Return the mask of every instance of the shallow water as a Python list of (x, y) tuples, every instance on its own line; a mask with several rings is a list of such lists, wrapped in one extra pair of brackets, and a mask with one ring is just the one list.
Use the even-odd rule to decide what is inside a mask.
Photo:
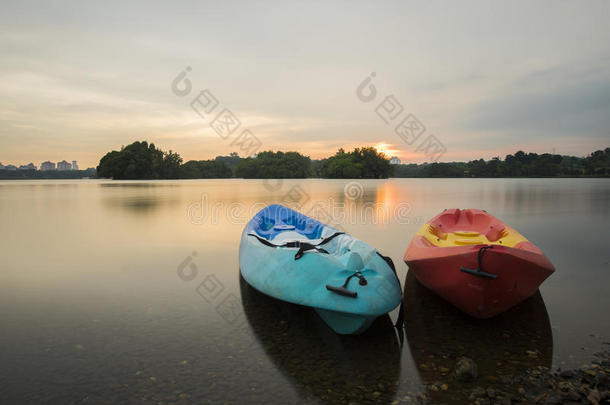
[[(2, 226), (0, 285), (0, 395), (3, 403), (115, 403), (129, 400), (134, 403), (347, 402), (404, 400), (408, 394), (427, 391), (434, 401), (457, 402), (472, 386), (458, 386), (451, 380), (450, 371), (460, 356), (472, 357), (479, 366), (479, 385), (500, 385), (506, 377), (536, 366), (560, 368), (580, 366), (610, 340), (608, 273), (610, 254), (605, 233), (610, 224), (610, 181), (602, 179), (410, 179), (347, 181), (314, 179), (277, 181), (227, 179), (219, 180), (135, 182), (94, 181), (48, 181), (0, 182), (0, 222)], [(341, 337), (331, 332), (312, 310), (279, 302), (256, 292), (240, 279), (237, 252), (242, 225), (262, 206), (276, 202), (291, 205), (346, 230), (392, 257), (405, 288), (406, 328), (402, 346), (391, 325), (398, 312), (379, 319), (365, 335)], [(448, 207), (481, 207), (516, 228), (545, 252), (557, 269), (534, 297), (496, 319), (481, 322), (467, 317), (409, 278), (402, 257), (411, 237), (426, 220)]]

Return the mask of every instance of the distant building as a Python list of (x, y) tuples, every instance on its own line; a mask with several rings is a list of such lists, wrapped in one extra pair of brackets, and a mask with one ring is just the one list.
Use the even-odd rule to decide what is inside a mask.
[(76, 160), (73, 160), (72, 163), (72, 170), (79, 170), (79, 168)]
[(56, 168), (55, 163), (48, 161), (44, 161), (46, 162), (41, 163), (40, 170), (43, 171), (56, 170)]
[(63, 161), (57, 163), (57, 170), (59, 171), (70, 170), (72, 169), (72, 165), (66, 161), (65, 160), (61, 160)]
[(390, 160), (390, 164), (401, 164), (401, 160), (397, 157), (392, 157)]
[(27, 164), (29, 165), (23, 165), (19, 166), (18, 170), (35, 170), (37, 169), (35, 165), (32, 163)]
[(0, 170), (5, 169), (5, 167), (0, 161)]
[(5, 165), (5, 170), (17, 170), (17, 167), (13, 165), (7, 165), (6, 167)]

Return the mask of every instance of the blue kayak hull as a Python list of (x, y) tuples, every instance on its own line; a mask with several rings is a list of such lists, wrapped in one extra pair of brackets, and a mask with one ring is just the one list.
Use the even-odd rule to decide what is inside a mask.
[(326, 310), (318, 308), (315, 308), (316, 313), (338, 334), (359, 334), (365, 331), (373, 323), (377, 316), (366, 316), (360, 315)]
[(240, 272), (247, 283), (264, 294), (285, 301), (314, 308), (321, 318), (338, 334), (358, 334), (366, 330), (377, 317), (395, 309), (401, 302), (400, 284), (394, 270), (374, 248), (349, 235), (340, 233), (336, 229), (281, 205), (271, 205), (262, 210), (252, 218), (243, 231), (239, 250)]

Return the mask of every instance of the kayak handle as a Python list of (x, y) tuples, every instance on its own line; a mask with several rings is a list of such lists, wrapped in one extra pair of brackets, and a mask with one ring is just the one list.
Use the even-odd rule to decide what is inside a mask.
[(493, 279), (497, 279), (499, 275), (495, 274), (486, 272), (479, 269), (480, 270), (475, 270), (463, 267), (460, 267), (460, 271), (473, 275), (481, 277)]
[(326, 289), (330, 291), (331, 291), (340, 295), (353, 298), (357, 298), (357, 293), (358, 292), (349, 290), (343, 287), (339, 287), (326, 284)]
[(461, 266), (459, 271), (480, 277), (492, 279), (497, 279), (499, 275), (483, 271), (482, 259), (484, 254), (488, 249), (492, 249), (494, 245), (490, 245), (486, 246), (483, 246), (479, 249), (478, 254), (478, 269), (471, 269)]
[(359, 270), (346, 278), (345, 283), (340, 287), (326, 284), (326, 289), (330, 291), (346, 297), (357, 298), (357, 292), (349, 290), (346, 288), (351, 278), (356, 277), (359, 279), (359, 285), (364, 286), (368, 284), (367, 280), (365, 278)]

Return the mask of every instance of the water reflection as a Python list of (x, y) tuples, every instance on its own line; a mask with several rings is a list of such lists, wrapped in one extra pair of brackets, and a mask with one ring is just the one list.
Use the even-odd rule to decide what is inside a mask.
[(111, 208), (126, 209), (137, 214), (148, 214), (164, 205), (167, 206), (176, 205), (180, 202), (179, 199), (175, 198), (162, 199), (154, 196), (131, 196), (133, 197), (121, 198), (104, 198), (103, 201), (104, 205)]
[[(523, 374), (526, 370), (541, 366), (550, 368), (552, 363), (553, 343), (551, 327), (545, 304), (539, 292), (529, 299), (501, 315), (487, 320), (480, 320), (468, 316), (421, 285), (410, 270), (407, 275), (404, 292), (406, 334), (408, 345), (422, 381), (428, 388), (428, 395), (436, 402), (458, 403), (467, 399), (474, 386), (487, 387), (506, 386), (510, 381), (511, 377)], [(473, 359), (477, 365), (479, 377), (474, 383), (456, 383), (451, 374), (458, 359), (463, 356)]]
[(318, 400), (340, 403), (365, 400), (390, 403), (396, 394), (400, 372), (400, 347), (389, 316), (380, 317), (362, 336), (343, 336), (335, 334), (310, 308), (289, 304), (264, 295), (250, 286), (240, 276), (240, 288), (243, 305), (246, 316), (254, 335), (278, 369), (290, 380), (303, 400)]
[(180, 185), (176, 183), (172, 183), (167, 181), (161, 181), (157, 182), (153, 181), (143, 181), (139, 182), (127, 181), (128, 182), (120, 181), (114, 181), (110, 183), (100, 183), (99, 186), (105, 188), (143, 188), (176, 187), (180, 187)]
[(164, 206), (175, 206), (181, 202), (177, 184), (162, 182), (158, 183), (154, 182), (119, 182), (117, 183), (104, 183), (98, 184), (102, 191), (102, 202), (104, 206), (114, 209), (122, 209), (130, 211), (137, 214), (149, 214), (158, 209)]

